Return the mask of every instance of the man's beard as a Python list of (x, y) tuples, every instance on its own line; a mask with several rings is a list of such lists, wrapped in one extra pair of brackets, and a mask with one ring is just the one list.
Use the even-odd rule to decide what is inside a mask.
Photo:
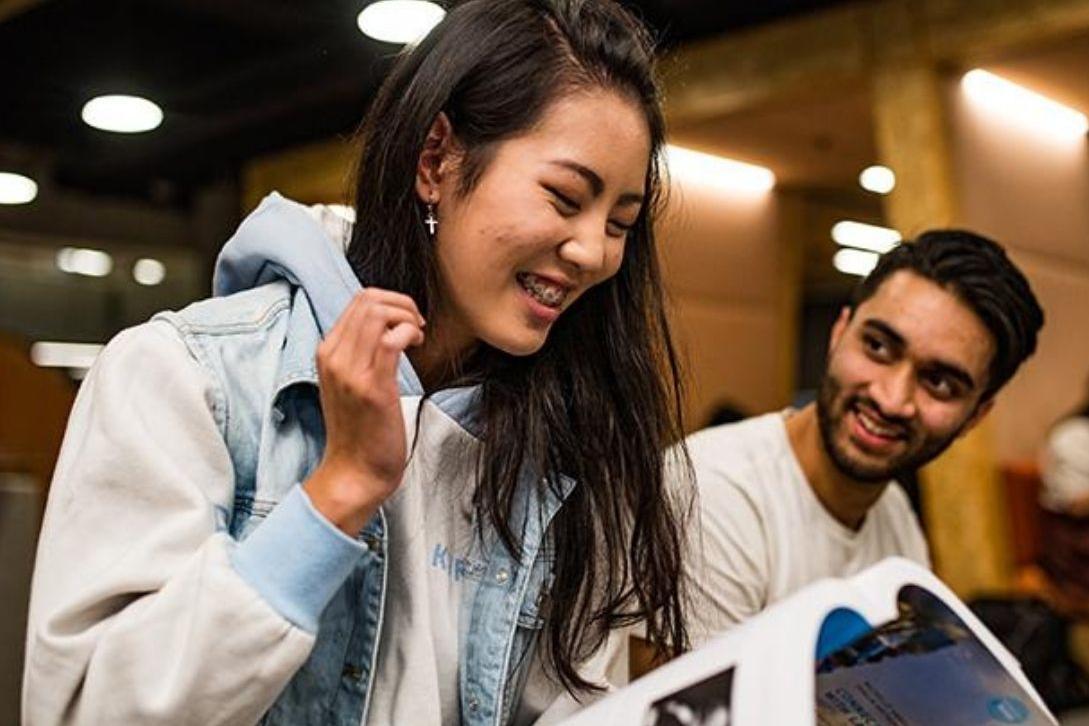
[[(914, 472), (934, 459), (948, 448), (967, 424), (967, 420), (945, 437), (927, 437), (908, 421), (885, 416), (878, 405), (870, 398), (858, 395), (848, 397), (836, 408), (841, 398), (842, 386), (831, 374), (826, 373), (822, 380), (816, 404), (820, 435), (824, 449), (841, 473), (859, 482), (881, 484)], [(907, 432), (907, 446), (902, 453), (889, 457), (886, 461), (870, 463), (851, 456), (836, 434), (845, 428), (845, 417), (849, 412), (858, 408), (861, 404), (878, 413), (887, 421), (894, 422)]]

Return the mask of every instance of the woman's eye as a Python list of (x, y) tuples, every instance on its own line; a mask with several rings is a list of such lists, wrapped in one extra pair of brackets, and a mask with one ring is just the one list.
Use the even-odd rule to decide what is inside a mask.
[(553, 197), (557, 207), (561, 213), (568, 214), (572, 214), (577, 213), (580, 209), (579, 204), (571, 198), (556, 189), (552, 187), (546, 187), (547, 190)]
[(610, 220), (607, 225), (607, 234), (613, 237), (625, 237), (630, 232), (632, 225)]

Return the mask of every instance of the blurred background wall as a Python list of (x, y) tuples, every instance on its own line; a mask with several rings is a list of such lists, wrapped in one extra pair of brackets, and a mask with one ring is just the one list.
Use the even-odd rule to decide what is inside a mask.
[[(1004, 242), (1028, 275), (1049, 316), (1038, 352), (1003, 394), (989, 422), (924, 472), (922, 504), (938, 571), (962, 596), (1017, 586), (1022, 550), (1006, 472), (1031, 465), (1050, 424), (1076, 404), (1089, 368), (1089, 164), (1084, 130), (1070, 132), (969, 95), (964, 78), (980, 68), (1075, 111), (1089, 112), (1089, 0), (960, 0), (788, 1), (742, 4), (700, 0), (648, 0), (631, 3), (662, 35), (664, 87), (670, 128), (671, 201), (660, 227), (663, 261), (677, 330), (691, 370), (689, 428), (698, 428), (723, 401), (754, 414), (809, 400), (820, 378), (829, 326), (872, 257), (833, 240), (832, 227), (843, 221), (876, 225), (876, 244), (944, 224), (971, 228)], [(0, 552), (13, 562), (0, 606), (2, 623), (23, 618), (27, 559), (67, 411), (98, 345), (159, 309), (179, 307), (208, 293), (215, 253), (247, 211), (272, 189), (306, 203), (349, 203), (354, 128), (401, 45), (368, 38), (355, 25), (364, 2), (302, 3), (248, 0), (0, 0), (0, 173), (16, 173), (36, 182), (36, 197), (23, 203), (0, 203), (0, 481), (10, 482), (0, 501), (0, 535), (20, 539)], [(164, 112), (160, 126), (141, 133), (110, 133), (81, 121), (82, 104), (97, 94), (122, 92), (152, 97)], [(11, 657), (0, 663), (0, 722), (9, 715), (19, 665)], [(874, 164), (894, 173), (895, 185), (879, 192), (862, 188), (859, 173)], [(85, 347), (48, 348), (41, 343), (79, 344)]]

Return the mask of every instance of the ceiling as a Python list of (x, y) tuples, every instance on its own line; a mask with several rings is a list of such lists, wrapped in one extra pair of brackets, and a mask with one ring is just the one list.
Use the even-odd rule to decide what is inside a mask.
[(1060, 42), (1053, 42), (1037, 47), (1029, 47), (982, 64), (986, 69), (1089, 115), (1089, 78), (1085, 72), (1089, 67), (1089, 35), (1077, 35)]
[(861, 86), (856, 88), (839, 88), (834, 94), (822, 90), (798, 95), (734, 112), (726, 116), (671, 129), (672, 141), (695, 149), (765, 166), (775, 173), (780, 188), (802, 188), (847, 189), (856, 188), (859, 171), (877, 162), (873, 128), (871, 99), (867, 89)]
[[(210, 181), (235, 176), (241, 163), (252, 157), (353, 130), (399, 47), (368, 39), (357, 30), (354, 19), (366, 0), (331, 0), (309, 3), (281, 0), (0, 0), (0, 168), (32, 171), (35, 177), (64, 188), (183, 206), (194, 190)], [(638, 0), (630, 3), (662, 37), (664, 46), (733, 31), (844, 2), (840, 0), (764, 0), (759, 3), (716, 0)], [(84, 101), (106, 92), (145, 94), (165, 108), (164, 124), (151, 133), (133, 135), (110, 134), (85, 126), (78, 117)]]

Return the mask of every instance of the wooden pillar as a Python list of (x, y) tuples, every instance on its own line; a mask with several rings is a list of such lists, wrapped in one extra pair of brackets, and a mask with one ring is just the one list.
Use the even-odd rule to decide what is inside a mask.
[[(907, 238), (931, 228), (955, 225), (959, 215), (950, 152), (950, 131), (941, 75), (934, 67), (921, 63), (897, 63), (877, 70), (873, 78), (875, 134), (880, 161), (894, 170), (898, 179), (894, 191), (885, 198), (886, 221)], [(1007, 583), (1011, 568), (1004, 496), (998, 472), (992, 425), (987, 420), (956, 442), (950, 449), (921, 472), (923, 505), (927, 521), (931, 553), (938, 575), (963, 597), (1002, 587)]]

